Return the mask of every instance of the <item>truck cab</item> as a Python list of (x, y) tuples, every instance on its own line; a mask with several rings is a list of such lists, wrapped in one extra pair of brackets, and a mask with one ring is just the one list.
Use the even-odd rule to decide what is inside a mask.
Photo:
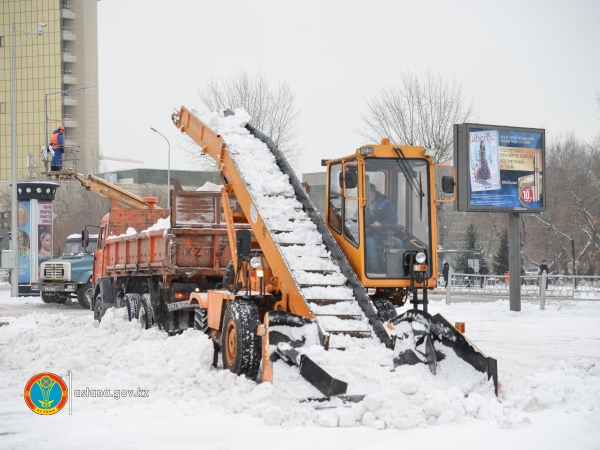
[(94, 260), (94, 256), (98, 235), (91, 235), (86, 246), (82, 245), (82, 234), (71, 234), (66, 241), (62, 257), (41, 263), (38, 283), (32, 283), (32, 289), (39, 290), (43, 301), (47, 303), (64, 303), (69, 297), (76, 296), (79, 304), (84, 308), (89, 309), (91, 296), (93, 295), (91, 278)]

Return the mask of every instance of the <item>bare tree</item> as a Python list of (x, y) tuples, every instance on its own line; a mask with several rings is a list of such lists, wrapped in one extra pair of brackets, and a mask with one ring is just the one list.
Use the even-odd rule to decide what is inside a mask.
[(357, 132), (372, 142), (379, 142), (382, 137), (388, 137), (395, 145), (420, 145), (435, 150), (435, 162), (446, 163), (452, 160), (453, 124), (462, 123), (470, 119), (474, 111), (474, 102), (467, 100), (460, 84), (453, 80), (448, 83), (441, 74), (434, 75), (429, 69), (422, 78), (410, 72), (401, 72), (401, 79), (398, 85), (381, 88), (379, 92), (367, 101), (367, 112), (361, 115), (364, 127)]
[[(302, 157), (303, 150), (296, 142), (298, 135), (297, 129), (300, 113), (296, 105), (296, 98), (288, 83), (280, 82), (275, 85), (271, 85), (259, 70), (253, 77), (244, 70), (240, 70), (236, 75), (230, 75), (226, 80), (212, 77), (206, 80), (204, 88), (198, 90), (198, 95), (203, 104), (209, 111), (239, 108), (243, 107), (252, 117), (251, 124), (271, 138), (284, 154), (291, 165), (297, 167)], [(211, 160), (207, 165), (204, 158), (200, 158), (198, 147), (188, 141), (182, 148), (194, 156), (195, 161), (205, 168), (214, 167)]]

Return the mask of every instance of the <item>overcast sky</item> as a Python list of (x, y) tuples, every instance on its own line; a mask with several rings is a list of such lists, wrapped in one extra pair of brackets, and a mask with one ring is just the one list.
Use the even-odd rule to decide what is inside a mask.
[(169, 119), (172, 111), (182, 105), (202, 110), (197, 91), (209, 76), (227, 77), (243, 68), (252, 75), (259, 69), (270, 82), (286, 81), (296, 94), (301, 113), (299, 143), (305, 150), (300, 173), (321, 171), (320, 160), (353, 153), (365, 140), (352, 130), (361, 126), (359, 111), (365, 111), (365, 101), (384, 86), (398, 84), (401, 69), (421, 74), (429, 68), (461, 83), (465, 94), (474, 99), (478, 123), (546, 128), (548, 136), (574, 131), (586, 139), (600, 132), (600, 114), (594, 101), (595, 92), (600, 90), (600, 0), (542, 1), (377, 1), (305, 1), (103, 0), (98, 2), (100, 126), (100, 144), (105, 156), (141, 159), (145, 164), (105, 162), (106, 170), (167, 167), (167, 142), (149, 129), (153, 126), (171, 141), (171, 169), (193, 169), (185, 152), (179, 147), (181, 136)]

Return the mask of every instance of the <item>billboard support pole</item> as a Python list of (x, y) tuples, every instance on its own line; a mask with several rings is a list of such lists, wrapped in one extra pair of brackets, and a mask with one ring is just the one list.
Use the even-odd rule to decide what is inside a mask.
[(520, 264), (521, 254), (520, 229), (519, 213), (508, 213), (509, 225), (508, 223), (509, 233), (509, 273), (510, 279), (509, 283), (510, 301), (510, 311), (521, 311)]

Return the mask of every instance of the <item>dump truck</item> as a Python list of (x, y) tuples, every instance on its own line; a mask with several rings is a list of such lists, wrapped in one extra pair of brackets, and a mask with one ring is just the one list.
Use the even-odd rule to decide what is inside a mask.
[(85, 309), (89, 308), (93, 288), (91, 279), (94, 257), (94, 253), (98, 235), (89, 235), (86, 245), (82, 245), (82, 234), (71, 234), (66, 241), (62, 257), (41, 263), (38, 282), (31, 284), (32, 290), (39, 291), (42, 299), (45, 303), (63, 303), (72, 296), (76, 296), (78, 303)]
[(172, 191), (171, 210), (157, 209), (149, 202), (147, 209), (113, 208), (101, 221), (95, 256), (93, 275), (94, 292), (91, 306), (95, 319), (100, 321), (108, 308), (126, 308), (129, 320), (137, 319), (140, 325), (145, 329), (156, 326), (172, 335), (194, 326), (194, 320), (202, 322), (203, 317), (196, 317), (196, 307), (188, 302), (191, 292), (211, 290), (222, 282), (231, 259), (228, 231), (222, 210), (242, 212), (236, 199), (231, 197), (227, 205), (222, 205), (222, 197), (219, 191)]
[[(282, 153), (270, 138), (252, 126), (244, 110), (208, 114), (204, 122), (183, 107), (172, 115), (173, 124), (200, 146), (202, 152), (215, 160), (223, 178), (222, 205), (228, 205), (232, 196), (236, 198), (243, 214), (224, 208), (224, 220), (232, 249), (232, 265), (223, 280), (223, 288), (191, 292), (188, 303), (196, 308), (195, 313), (215, 345), (214, 366), (221, 356), (223, 368), (255, 380), (262, 368), (262, 380), (273, 382), (273, 361), (280, 360), (298, 367), (300, 374), (328, 398), (347, 393), (347, 383), (330, 375), (326, 367), (317, 364), (304, 351), (312, 345), (320, 345), (329, 352), (344, 352), (349, 356), (383, 345), (389, 349), (394, 366), (424, 364), (435, 374), (438, 361), (450, 350), (492, 380), (497, 392), (497, 367), (495, 359), (487, 356), (440, 314), (429, 315), (427, 293), (435, 287), (437, 266), (436, 204), (454, 199), (454, 179), (452, 168), (435, 166), (432, 153), (420, 146), (392, 145), (388, 139), (361, 147), (347, 157), (322, 161), (327, 170), (326, 215), (322, 218)], [(398, 316), (396, 308), (410, 302), (412, 308)]]

